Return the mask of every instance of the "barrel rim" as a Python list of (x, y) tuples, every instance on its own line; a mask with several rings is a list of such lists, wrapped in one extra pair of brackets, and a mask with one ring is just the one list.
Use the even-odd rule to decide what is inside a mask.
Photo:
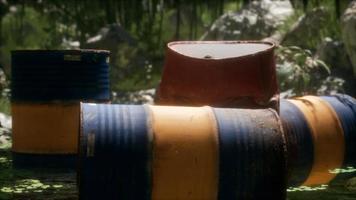
[(22, 49), (20, 50), (12, 50), (11, 53), (12, 55), (23, 54), (43, 53), (64, 53), (62, 54), (71, 53), (75, 54), (88, 53), (93, 53), (109, 55), (112, 53), (108, 50), (100, 49), (69, 49), (63, 50), (55, 49), (51, 50), (37, 49)]
[[(167, 43), (167, 51), (171, 52), (174, 54), (191, 59), (208, 61), (213, 62), (221, 62), (222, 60), (226, 61), (227, 60), (236, 60), (245, 59), (263, 54), (274, 50), (276, 46), (276, 44), (272, 42), (265, 41), (251, 40), (236, 40), (216, 41), (191, 41), (187, 40), (185, 41), (175, 41)], [(191, 56), (185, 55), (174, 50), (174, 49), (170, 47), (177, 44), (265, 44), (271, 46), (264, 50), (258, 51), (254, 53), (241, 56), (232, 57), (215, 59), (199, 58)]]

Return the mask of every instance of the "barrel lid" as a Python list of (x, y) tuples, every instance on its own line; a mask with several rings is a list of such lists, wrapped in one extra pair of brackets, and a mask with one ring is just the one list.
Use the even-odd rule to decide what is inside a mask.
[(11, 53), (14, 54), (30, 54), (32, 55), (36, 53), (42, 54), (47, 53), (65, 53), (70, 54), (87, 53), (96, 53), (109, 55), (110, 53), (110, 51), (106, 50), (88, 49), (77, 49), (59, 50), (50, 50), (36, 49), (34, 50), (12, 50)]
[(87, 49), (74, 49), (72, 50), (17, 50), (11, 51), (13, 65), (15, 64), (23, 63), (27, 64), (32, 63), (47, 63), (70, 62), (74, 62), (72, 61), (78, 62), (89, 63), (87, 62), (93, 63), (97, 63), (108, 62), (108, 56), (110, 55), (110, 51), (105, 50)]
[(168, 43), (167, 47), (175, 52), (179, 54), (193, 58), (204, 59), (216, 59), (214, 60), (241, 57), (245, 56), (250, 55), (258, 54), (265, 51), (271, 50), (276, 46), (272, 43), (267, 42), (251, 41), (180, 41)]

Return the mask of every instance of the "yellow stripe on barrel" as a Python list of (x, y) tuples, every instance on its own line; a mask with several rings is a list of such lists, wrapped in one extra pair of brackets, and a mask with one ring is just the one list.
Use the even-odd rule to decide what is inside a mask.
[(77, 151), (79, 124), (79, 116), (80, 108), (79, 103), (70, 103), (72, 104), (58, 103), (39, 104), (31, 103), (15, 103), (13, 102), (11, 106), (12, 110), (13, 124), (13, 145), (12, 150), (17, 153), (44, 154), (75, 154)]
[(325, 101), (318, 97), (312, 96), (306, 96), (290, 101), (300, 109), (304, 115), (312, 132), (314, 147), (314, 162), (309, 176), (303, 185), (314, 185), (327, 183), (333, 179), (337, 174), (330, 173), (330, 170), (341, 167), (343, 163), (344, 158), (345, 144), (343, 132), (340, 122), (336, 114), (330, 106)]
[(217, 199), (218, 177), (219, 150), (217, 127), (212, 110), (208, 107), (201, 108), (181, 107), (149, 106), (152, 118), (152, 128), (154, 140), (153, 146), (152, 181), (152, 199), (158, 200), (171, 198), (178, 199), (192, 200), (197, 199)]

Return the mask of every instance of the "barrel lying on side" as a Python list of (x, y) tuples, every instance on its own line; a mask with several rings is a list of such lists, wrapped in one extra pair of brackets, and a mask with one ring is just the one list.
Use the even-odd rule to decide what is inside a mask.
[(290, 171), (289, 181), (288, 186), (311, 185), (326, 184), (335, 178), (338, 175), (334, 171), (341, 168), (351, 167), (355, 167), (356, 156), (355, 152), (356, 122), (356, 103), (354, 99), (345, 95), (320, 97), (312, 96), (306, 96), (299, 98), (288, 100), (282, 100), (280, 111), (282, 123), (287, 140), (288, 154), (288, 160)]
[(80, 199), (180, 199), (184, 200), (203, 199), (285, 199), (286, 183), (286, 153), (284, 137), (277, 114), (272, 110), (268, 109), (264, 110), (222, 109), (207, 107), (186, 107), (115, 105), (82, 104), (81, 111), (80, 160), (78, 176)]
[(89, 50), (67, 50), (59, 51), (53, 50), (49, 51), (45, 50), (12, 51), (12, 69), (11, 102), (13, 121), (13, 148), (12, 148), (15, 166), (25, 167), (28, 166), (49, 166), (70, 165), (74, 166), (77, 150), (79, 127), (80, 101), (91, 102), (105, 102), (109, 100), (109, 71), (108, 60), (109, 52), (105, 51)]
[(202, 106), (207, 105), (216, 107), (237, 108), (272, 108), (277, 110), (279, 107), (279, 97), (278, 87), (276, 79), (276, 73), (273, 49), (274, 45), (271, 43), (252, 41), (182, 41), (178, 42), (172, 42), (167, 45), (165, 64), (160, 85), (157, 91), (156, 104), (161, 105), (196, 106)]

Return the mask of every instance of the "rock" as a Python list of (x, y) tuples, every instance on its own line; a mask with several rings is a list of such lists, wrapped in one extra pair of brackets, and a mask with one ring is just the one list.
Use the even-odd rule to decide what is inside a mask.
[(134, 93), (133, 96), (136, 96), (137, 100), (138, 98), (141, 103), (149, 104), (153, 105), (154, 103), (155, 89), (150, 89), (146, 90), (141, 90), (137, 92)]
[(326, 64), (332, 68), (339, 68), (348, 70), (351, 68), (352, 71), (352, 65), (349, 58), (344, 45), (343, 42), (339, 41), (334, 41), (330, 38), (325, 38), (318, 48), (315, 55), (318, 59), (323, 60)]
[(11, 129), (12, 127), (12, 120), (11, 116), (9, 116), (3, 113), (0, 113), (0, 126), (3, 128), (7, 129)]
[(0, 149), (9, 148), (11, 145), (11, 132), (12, 122), (11, 117), (6, 115), (2, 113), (0, 113)]
[(346, 48), (347, 54), (349, 55), (352, 65), (353, 69), (354, 77), (356, 77), (356, 2), (355, 0), (350, 3), (348, 7), (345, 11), (341, 18), (342, 34), (342, 38)]
[(293, 9), (289, 1), (281, 1), (264, 0), (260, 1), (252, 1), (247, 7), (242, 9), (237, 12), (230, 12), (223, 15), (214, 22), (209, 31), (204, 34), (201, 39), (204, 40), (244, 40), (251, 39), (256, 40), (261, 39), (270, 35), (275, 31), (278, 26), (282, 24), (285, 19), (289, 16), (293, 14)]
[(320, 30), (325, 26), (327, 26), (328, 21), (330, 18), (330, 16), (325, 8), (321, 7), (320, 8), (316, 8), (300, 17), (296, 23), (292, 27), (290, 31), (286, 33), (282, 40), (281, 44), (285, 46), (297, 46), (301, 47), (305, 49), (315, 49), (315, 47), (310, 45), (313, 40), (319, 37)]
[(111, 67), (110, 72), (110, 76), (113, 81), (114, 79), (116, 83), (112, 82), (112, 90), (116, 91), (120, 89), (118, 89), (118, 85), (122, 83), (123, 81), (131, 78), (133, 74), (144, 70), (146, 65), (146, 59), (141, 53), (134, 38), (127, 32), (118, 24), (112, 24), (104, 27), (100, 29), (99, 33), (95, 36), (88, 39), (86, 44), (85, 44), (80, 48), (95, 49), (104, 49), (110, 51), (110, 63)]
[(156, 89), (152, 88), (153, 89), (142, 90), (120, 94), (119, 95), (115, 92), (112, 94), (113, 100), (121, 103), (138, 104), (148, 104), (152, 105), (154, 104), (154, 100)]
[(342, 93), (345, 91), (344, 87), (345, 81), (343, 78), (332, 76), (328, 76), (322, 81), (318, 89), (317, 90), (316, 94), (321, 96), (326, 95), (334, 95), (338, 93)]
[(88, 39), (86, 44), (83, 45), (82, 48), (97, 49), (104, 49), (102, 48), (112, 51), (117, 51), (118, 46), (121, 44), (125, 43), (131, 45), (135, 45), (136, 43), (134, 39), (118, 24), (110, 24), (105, 27), (101, 28), (101, 29), (97, 35)]

